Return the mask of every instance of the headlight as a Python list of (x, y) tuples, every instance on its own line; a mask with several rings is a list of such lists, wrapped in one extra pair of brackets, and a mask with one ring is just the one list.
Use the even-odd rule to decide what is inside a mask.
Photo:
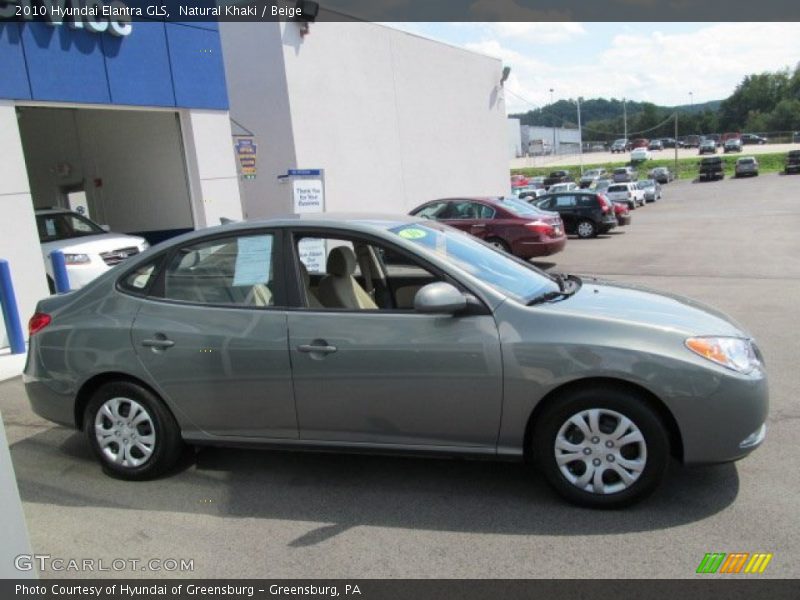
[(762, 364), (758, 357), (751, 341), (746, 339), (730, 337), (694, 337), (686, 340), (685, 345), (695, 353), (709, 360), (735, 371), (746, 374), (761, 368)]
[(68, 254), (64, 253), (65, 263), (68, 265), (73, 265), (86, 264), (90, 262), (90, 257), (86, 254)]
[(147, 250), (150, 246), (150, 245), (145, 239), (141, 244), (141, 251), (143, 251)]

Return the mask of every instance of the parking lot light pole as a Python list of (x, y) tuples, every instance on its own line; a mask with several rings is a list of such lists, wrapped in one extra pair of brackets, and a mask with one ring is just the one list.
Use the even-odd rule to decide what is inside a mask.
[(581, 118), (580, 101), (580, 97), (577, 97), (576, 101), (577, 107), (577, 118), (579, 137), (579, 161), (581, 177), (583, 174), (583, 170), (582, 147), (582, 135)]
[(674, 147), (675, 165), (674, 170), (675, 168), (675, 176), (677, 179), (678, 173), (678, 141), (677, 143), (678, 137), (678, 112), (676, 109), (675, 115), (674, 136), (675, 142)]

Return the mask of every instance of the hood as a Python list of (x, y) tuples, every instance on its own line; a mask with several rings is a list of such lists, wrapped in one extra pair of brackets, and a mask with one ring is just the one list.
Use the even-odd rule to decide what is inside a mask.
[(562, 311), (567, 311), (586, 316), (595, 316), (600, 318), (621, 319), (657, 328), (681, 331), (688, 336), (710, 335), (744, 337), (750, 337), (748, 333), (727, 315), (711, 307), (683, 296), (659, 292), (645, 287), (597, 280), (590, 278), (584, 278), (582, 288), (572, 296), (560, 302), (549, 305)]
[(71, 253), (92, 254), (96, 254), (134, 246), (141, 249), (146, 239), (141, 237), (115, 233), (106, 233), (104, 234), (99, 234), (49, 242), (42, 244), (42, 249), (46, 255), (57, 249)]

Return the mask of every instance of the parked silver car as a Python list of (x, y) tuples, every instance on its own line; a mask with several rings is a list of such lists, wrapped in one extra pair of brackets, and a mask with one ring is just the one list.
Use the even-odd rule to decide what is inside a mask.
[(587, 506), (616, 507), (641, 499), (657, 487), (672, 455), (685, 464), (726, 462), (744, 457), (764, 440), (768, 405), (767, 381), (760, 352), (749, 334), (724, 315), (685, 298), (573, 275), (549, 274), (444, 224), (403, 216), (341, 217), (326, 215), (229, 224), (184, 235), (145, 251), (75, 292), (41, 300), (30, 323), (30, 349), (23, 379), (33, 410), (46, 419), (83, 430), (106, 472), (126, 479), (146, 479), (165, 473), (175, 464), (185, 443), (283, 448), (388, 451), (535, 461), (554, 488), (569, 500)]
[(751, 176), (758, 176), (759, 172), (759, 164), (756, 158), (752, 156), (738, 158), (736, 162), (734, 176), (739, 177), (746, 175)]

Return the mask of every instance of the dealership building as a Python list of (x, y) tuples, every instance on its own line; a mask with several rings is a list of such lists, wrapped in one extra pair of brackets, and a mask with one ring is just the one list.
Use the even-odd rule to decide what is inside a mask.
[[(0, 21), (0, 236), (0, 258), (8, 261), (23, 323), (32, 314), (36, 301), (49, 293), (34, 209), (54, 206), (75, 209), (115, 232), (141, 235), (153, 243), (185, 231), (218, 224), (221, 218), (257, 218), (306, 210), (403, 212), (428, 199), (442, 196), (503, 194), (508, 189), (508, 148), (501, 61), (376, 24), (346, 23), (83, 22), (78, 18), (60, 23)], [(5, 329), (0, 321), (0, 349), (9, 344)], [(308, 206), (298, 201), (302, 194), (315, 200)]]

